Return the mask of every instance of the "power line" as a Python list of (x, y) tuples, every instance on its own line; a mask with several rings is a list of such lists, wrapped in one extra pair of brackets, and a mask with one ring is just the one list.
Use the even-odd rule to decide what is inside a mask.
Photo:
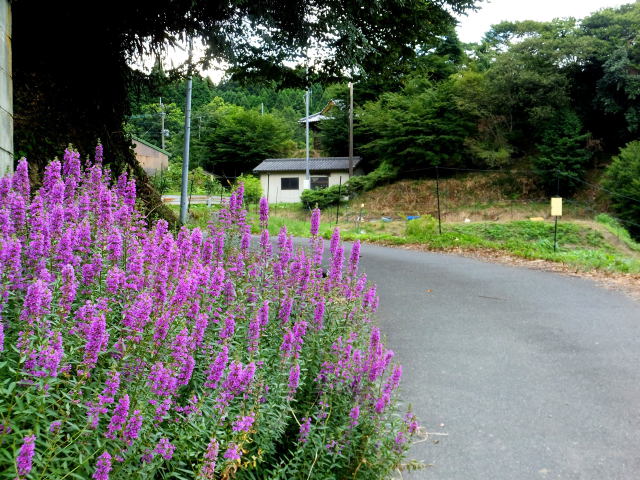
[(608, 193), (611, 195), (630, 200), (640, 204), (640, 199), (613, 192), (599, 185), (588, 182), (580, 179), (568, 172), (556, 172), (559, 174), (570, 178), (584, 184), (598, 189)]

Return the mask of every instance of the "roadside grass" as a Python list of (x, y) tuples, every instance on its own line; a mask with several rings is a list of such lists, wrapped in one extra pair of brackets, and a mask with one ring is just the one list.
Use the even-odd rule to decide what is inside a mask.
[[(208, 206), (205, 204), (194, 204), (189, 207), (187, 218), (187, 226), (193, 228), (197, 227), (201, 229), (206, 229), (211, 220), (213, 214), (214, 214), (219, 210), (220, 206), (218, 205)], [(174, 213), (178, 218), (180, 213), (180, 205), (167, 205)]]
[(602, 224), (608, 231), (614, 235), (630, 249), (637, 252), (640, 252), (640, 243), (639, 243), (632, 239), (629, 233), (618, 220), (604, 213), (596, 216), (595, 219), (598, 223)]
[[(554, 224), (550, 221), (521, 220), (505, 222), (482, 222), (462, 223), (446, 222), (442, 224), (443, 232), (439, 234), (436, 220), (428, 215), (415, 221), (397, 220), (391, 222), (375, 221), (356, 222), (343, 220), (338, 224), (343, 240), (352, 241), (356, 240), (391, 245), (421, 245), (433, 251), (445, 251), (454, 249), (495, 251), (533, 260), (537, 259), (562, 263), (577, 269), (586, 271), (593, 270), (623, 273), (640, 273), (640, 260), (632, 258), (607, 240), (601, 232), (583, 223), (579, 224), (561, 220), (558, 224), (557, 238), (558, 248), (554, 252)], [(270, 205), (269, 232), (274, 237), (284, 225), (290, 233), (297, 237), (309, 237), (310, 212), (297, 204)], [(614, 219), (605, 215), (600, 215), (595, 219), (633, 251), (640, 251), (640, 247)], [(212, 216), (218, 210), (218, 206), (191, 205), (188, 226), (206, 228)], [(323, 214), (320, 233), (325, 239), (329, 239), (335, 227), (335, 212)], [(254, 233), (259, 233), (257, 205), (248, 205), (248, 219)], [(170, 206), (178, 214), (179, 206)]]

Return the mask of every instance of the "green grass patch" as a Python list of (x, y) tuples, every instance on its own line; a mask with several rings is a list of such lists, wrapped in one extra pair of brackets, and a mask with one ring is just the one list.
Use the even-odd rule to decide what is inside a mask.
[(606, 214), (600, 214), (595, 217), (595, 221), (603, 225), (608, 231), (614, 235), (630, 249), (634, 251), (640, 252), (640, 243), (636, 242), (630, 235), (629, 233), (618, 220)]
[[(504, 223), (477, 223), (460, 225), (446, 228), (453, 232), (469, 234), (488, 240), (506, 244), (517, 244), (522, 243), (538, 245), (542, 248), (553, 248), (554, 224), (549, 222), (519, 221)], [(599, 232), (590, 228), (567, 222), (558, 222), (557, 239), (559, 245), (569, 248), (583, 247), (601, 249), (615, 253), (615, 248), (606, 242), (603, 235)]]
[[(433, 250), (445, 250), (453, 248), (472, 249), (489, 249), (504, 252), (527, 259), (539, 259), (563, 263), (582, 270), (601, 270), (613, 272), (640, 273), (640, 261), (625, 255), (607, 240), (601, 232), (584, 225), (563, 221), (559, 221), (557, 233), (558, 248), (554, 252), (554, 222), (516, 221), (503, 223), (493, 222), (479, 222), (463, 224), (443, 224), (443, 234), (439, 234), (436, 220), (427, 215), (419, 219), (406, 222), (406, 230), (399, 234), (398, 222), (387, 224), (380, 222), (344, 223), (339, 225), (343, 239), (349, 241), (359, 240), (374, 243), (384, 243), (392, 245), (422, 244)], [(283, 204), (270, 206), (269, 233), (274, 237), (284, 225), (290, 233), (297, 237), (308, 237), (310, 229), (310, 212), (298, 205)], [(191, 205), (188, 226), (206, 228), (219, 206)], [(600, 215), (595, 219), (633, 250), (640, 251), (640, 247), (615, 220), (605, 215)], [(326, 239), (330, 238), (335, 225), (328, 214), (321, 223), (320, 234)], [(248, 209), (248, 220), (252, 227), (252, 233), (259, 233), (257, 206), (250, 205)], [(178, 214), (179, 206), (169, 206)]]
[[(187, 218), (187, 227), (194, 228), (206, 229), (211, 221), (212, 215), (214, 215), (220, 207), (219, 205), (214, 205), (210, 207), (205, 204), (194, 204), (189, 207)], [(180, 213), (180, 205), (167, 205), (175, 214), (178, 218)]]
[(595, 269), (615, 272), (632, 273), (640, 272), (640, 261), (621, 254), (613, 245), (609, 244), (601, 233), (585, 226), (564, 222), (558, 223), (558, 248), (554, 252), (554, 224), (549, 222), (516, 221), (505, 223), (481, 223), (457, 225), (444, 225), (443, 235), (439, 235), (430, 223), (423, 233), (415, 233), (416, 228), (408, 224), (408, 239), (425, 244), (434, 249), (445, 249), (453, 247), (468, 248), (486, 248), (503, 251), (526, 259), (540, 259), (563, 263), (585, 270)]

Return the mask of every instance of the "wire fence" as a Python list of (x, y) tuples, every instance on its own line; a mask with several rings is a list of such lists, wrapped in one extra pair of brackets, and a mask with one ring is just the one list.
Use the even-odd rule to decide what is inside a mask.
[[(471, 222), (500, 222), (529, 219), (553, 219), (550, 213), (550, 196), (535, 186), (535, 179), (540, 177), (540, 171), (524, 169), (503, 170), (445, 167), (426, 167), (403, 172), (408, 173), (431, 173), (431, 182), (417, 182), (404, 188), (396, 187), (395, 195), (380, 196), (359, 194), (351, 196), (350, 207), (336, 207), (336, 222), (357, 224), (367, 218), (374, 221), (369, 212), (382, 213), (378, 219), (387, 220), (406, 220), (423, 215), (430, 215), (437, 219), (440, 233), (444, 223)], [(640, 199), (612, 191), (598, 184), (586, 181), (568, 172), (551, 172), (550, 184), (555, 183), (558, 194), (572, 185), (581, 184), (587, 188), (587, 198), (572, 198), (563, 197), (565, 208), (563, 219), (593, 219), (598, 215), (604, 213), (625, 229), (640, 229), (640, 218), (636, 221), (616, 216), (607, 205), (612, 197), (622, 198), (630, 202), (640, 204)], [(489, 173), (496, 175), (485, 178), (484, 190), (478, 188), (479, 177), (474, 177), (465, 182), (460, 174)], [(397, 218), (398, 207), (404, 208), (405, 217)], [(365, 199), (378, 204), (362, 206)], [(511, 190), (504, 191), (505, 182), (511, 184)]]
[[(409, 170), (403, 173), (431, 173), (432, 181), (416, 183), (421, 189), (409, 189), (395, 193), (404, 198), (382, 197), (379, 201), (382, 205), (375, 206), (362, 204), (371, 199), (371, 194), (351, 193), (348, 204), (340, 202), (323, 213), (335, 224), (352, 224), (356, 229), (371, 220), (394, 221), (422, 215), (430, 215), (437, 219), (441, 233), (443, 223), (500, 222), (529, 219), (552, 219), (550, 212), (550, 196), (541, 191), (536, 191), (534, 179), (539, 178), (540, 171), (523, 169), (501, 170), (447, 167), (427, 167)], [(585, 199), (564, 197), (565, 209), (563, 217), (567, 219), (593, 219), (603, 212), (625, 229), (640, 229), (640, 218), (636, 221), (616, 216), (604, 205), (594, 202), (594, 198)], [(565, 172), (552, 172), (551, 175), (557, 186), (558, 193), (571, 182), (584, 185), (592, 197), (600, 195), (605, 204), (607, 198), (618, 197), (640, 205), (640, 199), (619, 193)], [(219, 186), (215, 190), (204, 195), (193, 194), (193, 180), (189, 187), (188, 209), (193, 204), (205, 204), (215, 208), (227, 199), (240, 176), (215, 176)], [(485, 177), (485, 185), (478, 186), (479, 177), (474, 177), (465, 182), (461, 174), (486, 173), (495, 175)], [(405, 216), (399, 217), (394, 209), (399, 206), (405, 206)], [(257, 210), (257, 205), (247, 205), (249, 209)], [(303, 207), (310, 216), (311, 206)], [(276, 195), (270, 202), (279, 203)], [(175, 196), (175, 204), (179, 203), (179, 196)], [(510, 184), (505, 193), (505, 182)], [(393, 212), (385, 216), (385, 211)]]

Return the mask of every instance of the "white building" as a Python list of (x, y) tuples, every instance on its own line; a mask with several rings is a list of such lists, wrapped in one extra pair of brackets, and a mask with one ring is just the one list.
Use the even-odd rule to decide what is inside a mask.
[[(252, 170), (255, 174), (259, 175), (264, 196), (268, 199), (269, 203), (295, 203), (300, 201), (300, 196), (303, 190), (306, 168), (306, 158), (282, 158), (278, 159), (267, 159)], [(310, 189), (318, 189), (345, 183), (349, 178), (349, 157), (318, 157), (309, 159), (310, 181)], [(353, 157), (354, 176), (361, 174), (361, 170), (356, 168), (362, 157)]]

